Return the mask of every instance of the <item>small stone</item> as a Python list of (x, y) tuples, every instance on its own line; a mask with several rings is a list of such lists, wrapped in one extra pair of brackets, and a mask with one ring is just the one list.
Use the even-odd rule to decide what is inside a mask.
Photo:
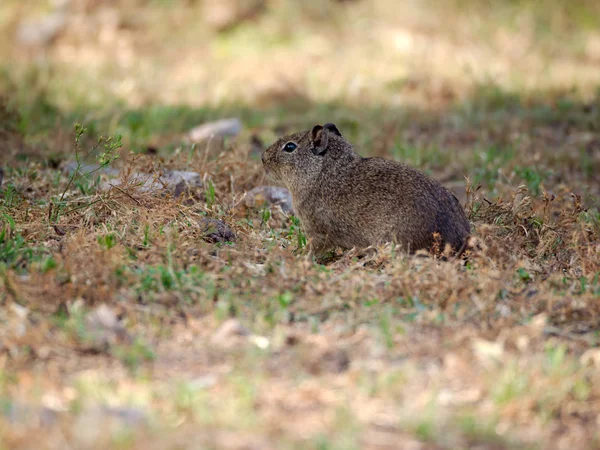
[(103, 348), (118, 343), (131, 343), (133, 340), (125, 328), (122, 322), (113, 309), (104, 304), (102, 304), (87, 315), (85, 320), (86, 328), (86, 335), (93, 346), (99, 348)]
[(600, 367), (600, 349), (592, 348), (585, 351), (580, 358), (581, 364), (585, 366), (589, 365), (593, 365), (596, 367)]
[(310, 372), (314, 374), (325, 373), (342, 373), (349, 369), (351, 361), (347, 351), (339, 348), (329, 348), (325, 349), (321, 349), (316, 352), (314, 357), (309, 361), (308, 368)]
[(16, 36), (18, 43), (28, 46), (44, 46), (50, 44), (59, 34), (64, 28), (67, 22), (67, 16), (66, 9), (63, 7), (42, 18), (21, 23), (17, 29)]
[(168, 187), (175, 197), (177, 197), (191, 190), (202, 188), (203, 184), (201, 176), (197, 172), (185, 171), (171, 170), (165, 172), (160, 178)]
[(204, 218), (199, 221), (199, 226), (202, 231), (204, 240), (211, 243), (224, 242), (233, 242), (237, 239), (235, 235), (227, 224), (220, 220), (208, 218)]
[(57, 411), (46, 407), (43, 407), (41, 410), (39, 415), (40, 425), (44, 427), (50, 427), (55, 425), (59, 419), (59, 415), (61, 411)]
[(114, 329), (119, 326), (119, 322), (117, 317), (113, 310), (103, 304), (98, 307), (98, 308), (88, 315), (88, 322), (95, 327), (110, 329)]
[(206, 123), (194, 128), (188, 132), (188, 137), (191, 141), (196, 143), (204, 141), (214, 137), (218, 137), (237, 136), (241, 131), (243, 126), (241, 121), (236, 118), (232, 118)]
[(472, 338), (472, 347), (475, 355), (483, 364), (491, 365), (501, 361), (504, 354), (504, 345), (500, 342), (487, 340), (480, 338)]
[(236, 319), (228, 319), (220, 326), (212, 337), (213, 344), (224, 346), (232, 346), (241, 341), (245, 341), (250, 335), (250, 331), (242, 325), (240, 321)]
[(4, 310), (3, 313), (3, 326), (8, 330), (10, 330), (11, 334), (16, 337), (21, 337), (25, 335), (28, 329), (30, 324), (28, 320), (29, 314), (29, 309), (11, 301)]
[(80, 164), (75, 161), (71, 161), (66, 163), (62, 166), (62, 170), (65, 174), (70, 175), (77, 171), (80, 176), (84, 176), (88, 174), (92, 176), (97, 177), (97, 175), (104, 174), (111, 177), (117, 177), (120, 173), (119, 169), (117, 169), (107, 166), (101, 167), (100, 165), (91, 163), (86, 163)]
[(253, 335), (251, 336), (250, 337), (250, 341), (259, 348), (263, 350), (267, 349), (270, 345), (270, 343), (269, 339), (263, 336)]
[(279, 205), (284, 213), (293, 213), (292, 198), (290, 191), (283, 187), (267, 186), (259, 186), (248, 192), (245, 201), (247, 206), (252, 207), (259, 207), (264, 204)]
[(134, 185), (136, 189), (142, 192), (161, 192), (166, 191), (177, 197), (185, 193), (199, 189), (203, 187), (202, 177), (197, 172), (174, 170), (163, 170), (161, 174), (157, 175), (139, 172), (133, 172), (127, 179), (125, 184), (119, 177), (121, 173), (119, 169), (106, 166), (102, 167), (97, 164), (84, 164), (80, 166), (77, 162), (72, 161), (63, 165), (62, 169), (65, 174), (70, 175), (77, 171), (81, 177), (89, 174), (93, 178), (102, 175), (106, 175), (110, 179), (100, 185), (100, 190), (107, 191), (115, 186), (121, 188), (125, 185)]
[[(132, 174), (126, 181), (125, 185), (133, 185), (141, 192), (146, 192), (157, 193), (166, 191), (171, 193), (173, 196), (178, 197), (183, 194), (189, 192), (202, 188), (203, 184), (201, 176), (195, 172), (172, 170), (164, 170), (160, 176), (138, 172)], [(115, 179), (105, 183), (100, 187), (104, 190), (108, 190), (114, 186), (122, 188), (124, 185), (123, 181), (119, 179)]]
[(208, 374), (195, 379), (194, 379), (189, 382), (189, 386), (192, 390), (197, 391), (210, 388), (217, 384), (218, 380), (217, 376), (214, 374)]

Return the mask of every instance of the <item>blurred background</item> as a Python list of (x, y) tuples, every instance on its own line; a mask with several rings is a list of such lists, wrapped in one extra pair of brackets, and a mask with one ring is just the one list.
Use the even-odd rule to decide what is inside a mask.
[[(61, 145), (47, 140), (49, 134), (71, 129), (76, 119), (105, 134), (122, 133), (125, 143), (133, 150), (168, 146), (193, 127), (210, 120), (232, 117), (242, 120), (244, 139), (256, 134), (267, 145), (280, 132), (308, 127), (317, 122), (336, 121), (344, 133), (373, 154), (387, 155), (437, 171), (454, 162), (478, 181), (486, 183), (486, 160), (490, 145), (505, 146), (510, 136), (521, 132), (512, 126), (516, 114), (527, 127), (539, 122), (556, 130), (555, 123), (582, 120), (586, 133), (596, 117), (600, 79), (600, 3), (583, 0), (509, 0), (505, 1), (435, 0), (304, 0), (3, 0), (0, 10), (0, 92), (8, 108), (19, 112), (18, 127), (29, 143), (38, 143), (37, 152), (61, 152)], [(485, 156), (473, 158), (477, 147), (484, 148)], [(589, 137), (579, 137), (578, 148), (589, 143)], [(535, 162), (537, 149), (525, 148)], [(453, 158), (440, 149), (459, 150)], [(452, 172), (447, 178), (462, 180), (462, 175)], [(594, 142), (591, 162), (598, 155)]]

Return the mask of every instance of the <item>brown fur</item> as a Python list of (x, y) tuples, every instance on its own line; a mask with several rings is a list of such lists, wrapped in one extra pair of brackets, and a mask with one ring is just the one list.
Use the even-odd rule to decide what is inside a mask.
[[(332, 123), (324, 126), (315, 126), (312, 131), (296, 133), (282, 138), (266, 150), (262, 157), (265, 171), (272, 179), (288, 188), (292, 194), (294, 208), (311, 243), (311, 250), (319, 254), (333, 247), (352, 248), (362, 248), (386, 242), (395, 241), (411, 252), (422, 248), (430, 248), (434, 243), (434, 233), (439, 233), (444, 243), (448, 243), (455, 249), (461, 249), (470, 231), (469, 222), (457, 198), (447, 189), (424, 173), (397, 162), (380, 158), (362, 158)], [(283, 149), (287, 142), (297, 143), (297, 148), (290, 153)]]

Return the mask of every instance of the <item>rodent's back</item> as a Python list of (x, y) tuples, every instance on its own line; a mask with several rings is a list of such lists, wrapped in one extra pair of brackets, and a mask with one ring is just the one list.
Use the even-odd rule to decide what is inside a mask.
[[(439, 233), (443, 241), (449, 244), (457, 250), (461, 248), (470, 231), (470, 225), (465, 213), (456, 196), (434, 179), (422, 172), (397, 162), (378, 159), (366, 160), (365, 165), (378, 165), (381, 169), (375, 172), (383, 175), (378, 179), (382, 180), (382, 189), (388, 188), (395, 191), (397, 209), (408, 216), (395, 231), (399, 240), (410, 245), (411, 250), (430, 246), (433, 242), (433, 233)], [(389, 173), (391, 183), (387, 184), (386, 175)]]
[(469, 223), (462, 208), (454, 195), (440, 184), (422, 172), (400, 163), (380, 158), (360, 158), (342, 167), (325, 163), (318, 182), (310, 196), (320, 204), (318, 216), (312, 219), (318, 227), (324, 229), (330, 227), (339, 231), (329, 236), (334, 244), (344, 247), (367, 246), (376, 243), (396, 240), (410, 250), (427, 247), (433, 243), (433, 233), (438, 232), (444, 241), (459, 249), (470, 230)]

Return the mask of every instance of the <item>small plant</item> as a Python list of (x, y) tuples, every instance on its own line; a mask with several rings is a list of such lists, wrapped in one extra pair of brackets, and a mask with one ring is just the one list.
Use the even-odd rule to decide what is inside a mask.
[(58, 311), (53, 317), (55, 324), (67, 334), (76, 340), (85, 343), (89, 341), (89, 334), (86, 328), (85, 320), (86, 312), (83, 308), (74, 308), (67, 312), (66, 309)]
[(556, 345), (552, 345), (548, 343), (545, 347), (546, 362), (545, 366), (548, 373), (556, 373), (566, 369), (565, 362), (567, 354), (567, 350), (566, 346), (562, 344)]
[(364, 301), (363, 304), (364, 307), (368, 307), (377, 306), (379, 303), (379, 299), (375, 298), (371, 299), (369, 299)]
[(593, 158), (591, 156), (585, 148), (580, 149), (580, 167), (583, 174), (589, 179), (594, 175), (595, 169)]
[[(74, 184), (83, 195), (90, 195), (92, 191), (92, 185), (97, 184), (98, 178), (94, 184), (91, 180), (91, 176), (104, 168), (116, 160), (119, 156), (117, 152), (122, 146), (122, 138), (119, 134), (115, 137), (108, 137), (100, 136), (95, 144), (87, 152), (83, 152), (81, 148), (81, 140), (89, 131), (82, 125), (76, 122), (75, 127), (75, 151), (76, 167), (72, 172), (66, 186), (60, 195), (52, 200), (50, 204), (50, 208), (48, 216), (51, 223), (56, 223), (62, 215), (67, 214), (73, 211), (87, 208), (103, 200), (102, 198), (91, 201), (87, 201), (77, 206), (67, 209), (69, 204), (65, 199), (67, 193)], [(96, 159), (98, 165), (92, 166), (87, 166), (88, 161), (93, 155)], [(86, 167), (90, 168), (87, 172), (83, 171)]]
[(115, 234), (114, 233), (110, 233), (103, 236), (98, 237), (98, 242), (104, 249), (109, 250), (115, 246), (117, 242), (117, 239)]
[(21, 203), (22, 199), (15, 188), (13, 184), (8, 184), (3, 187), (2, 196), (2, 206), (7, 209), (17, 207)]
[(79, 190), (81, 194), (85, 196), (92, 195), (94, 191), (95, 187), (99, 181), (99, 176), (93, 180), (90, 178), (82, 178), (74, 182), (75, 187)]
[(155, 358), (155, 354), (149, 345), (137, 338), (131, 345), (115, 347), (113, 353), (129, 370), (133, 372), (137, 371), (142, 364), (146, 362), (152, 362)]
[(292, 303), (293, 299), (293, 295), (290, 291), (286, 291), (278, 295), (277, 299), (280, 306), (285, 309)]
[(497, 405), (505, 405), (517, 398), (521, 396), (531, 388), (531, 383), (530, 376), (523, 373), (513, 364), (505, 369), (504, 372), (496, 376), (496, 380), (491, 394), (494, 401)]
[(0, 267), (4, 265), (8, 267), (22, 269), (26, 267), (33, 262), (39, 262), (47, 252), (40, 248), (32, 247), (16, 229), (16, 225), (14, 220), (9, 214), (0, 214)]
[[(184, 269), (180, 269), (166, 265), (158, 265), (156, 266), (145, 266), (128, 272), (128, 269), (124, 269), (121, 276), (132, 275), (131, 279), (135, 279), (135, 290), (138, 296), (148, 296), (153, 299), (153, 294), (164, 292), (168, 292), (179, 291), (186, 302), (192, 301), (199, 298), (208, 298), (212, 300), (214, 287), (211, 280), (205, 280), (205, 275), (198, 267), (193, 265)], [(204, 287), (201, 291), (198, 287), (200, 285)]]
[(580, 213), (580, 220), (587, 225), (589, 225), (592, 230), (596, 233), (600, 234), (600, 210), (595, 208), (591, 208), (587, 210)]
[(392, 349), (394, 346), (394, 331), (392, 327), (391, 318), (393, 314), (392, 309), (388, 307), (383, 309), (380, 313), (379, 318), (379, 325), (381, 332), (382, 337), (385, 344), (388, 349)]
[(295, 238), (297, 245), (298, 250), (305, 248), (307, 243), (307, 239), (301, 228), (300, 224), (300, 220), (295, 216), (291, 216), (290, 219), (292, 223), (289, 228), (288, 239), (293, 239)]
[(417, 423), (414, 429), (415, 434), (420, 440), (425, 441), (430, 441), (434, 438), (435, 427), (433, 422), (429, 420), (424, 419)]
[(540, 194), (540, 187), (542, 183), (543, 179), (547, 174), (541, 172), (531, 167), (516, 167), (515, 170), (515, 174), (520, 177), (526, 182), (529, 189), (536, 196)]
[(517, 268), (517, 274), (520, 280), (524, 282), (524, 283), (528, 283), (532, 278), (528, 271), (527, 270), (523, 268), (519, 268), (518, 270)]
[(171, 269), (167, 267), (162, 266), (159, 268), (160, 274), (160, 280), (163, 287), (167, 292), (174, 289), (178, 283), (177, 275)]
[(215, 189), (214, 184), (212, 180), (208, 180), (207, 187), (205, 194), (206, 202), (208, 208), (212, 208), (212, 207), (215, 203), (216, 198), (215, 193)]
[(267, 207), (266, 207), (262, 210), (261, 215), (261, 221), (262, 225), (266, 225), (271, 217), (271, 212), (269, 208)]
[(44, 260), (41, 265), (41, 269), (42, 273), (46, 273), (53, 269), (57, 267), (57, 264), (55, 259), (51, 256), (50, 256), (45, 259)]
[(148, 224), (146, 224), (144, 228), (144, 237), (142, 245), (145, 248), (149, 247), (150, 243), (150, 228)]

